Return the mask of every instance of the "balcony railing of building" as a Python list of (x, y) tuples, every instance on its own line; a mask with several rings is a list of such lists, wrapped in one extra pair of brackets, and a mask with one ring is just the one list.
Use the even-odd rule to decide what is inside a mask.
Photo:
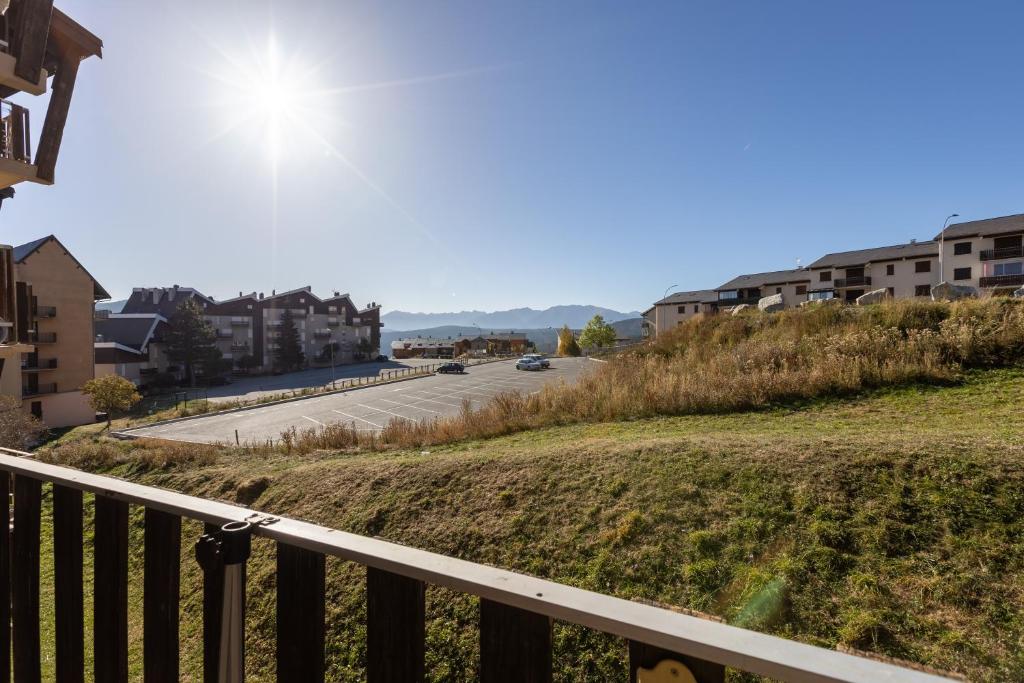
[(329, 329), (318, 329), (313, 332), (315, 338), (329, 338), (333, 335), (333, 331)]
[[(179, 619), (188, 608), (180, 602), (182, 518), (205, 522), (205, 534), (194, 542), (203, 573), (203, 667), (205, 680), (244, 681), (246, 564), (252, 534), (276, 542), (276, 669), (278, 681), (323, 682), (326, 669), (326, 561), (330, 557), (366, 566), (366, 676), (369, 681), (413, 683), (425, 680), (426, 587), (430, 584), (479, 598), (480, 681), (552, 681), (553, 620), (575, 624), (626, 640), (632, 681), (640, 668), (670, 667), (682, 681), (687, 668), (698, 683), (722, 681), (726, 667), (791, 681), (938, 683), (947, 679), (929, 673), (796, 642), (681, 613), (288, 518), (270, 516), (241, 507), (35, 461), (28, 454), (0, 448), (0, 529), (8, 529), (10, 493), (13, 489), (13, 532), (0, 534), (0, 577), (10, 577), (10, 605), (0, 600), (0, 621), (13, 627), (0, 629), (0, 651), (8, 652), (13, 634), (13, 679), (30, 682), (40, 680), (40, 555), (42, 528), (52, 528), (55, 623), (55, 662), (59, 680), (82, 680), (85, 674), (83, 544), (86, 520), (93, 519), (92, 624), (94, 680), (117, 683), (128, 680), (128, 598), (131, 506), (143, 507), (142, 677), (148, 681), (178, 681), (180, 670)], [(52, 501), (52, 525), (41, 518), (44, 487)], [(83, 493), (93, 493), (93, 514), (85, 515)]]
[(250, 319), (245, 317), (232, 317), (230, 323), (233, 326), (248, 326)]
[(730, 307), (742, 305), (757, 305), (761, 297), (757, 297), (743, 296), (745, 297), (727, 298), (720, 298), (717, 303), (717, 306), (722, 307)]
[(231, 350), (247, 350), (251, 347), (248, 342), (235, 342), (230, 345)]
[(37, 306), (35, 310), (35, 314), (37, 318), (52, 318), (57, 316), (57, 310), (55, 306)]
[(0, 157), (28, 164), (31, 164), (31, 149), (29, 119), (29, 112), (25, 108), (5, 100), (0, 100)]
[(855, 277), (839, 278), (835, 279), (832, 286), (837, 289), (859, 287), (870, 286), (872, 281), (870, 276), (853, 276)]
[(54, 343), (57, 341), (57, 336), (56, 332), (41, 332), (34, 330), (29, 330), (29, 343), (41, 344)]
[(985, 261), (1024, 257), (1024, 245), (1015, 246), (983, 250), (979, 251), (979, 257), (981, 261)]
[(981, 277), (979, 284), (981, 288), (1004, 288), (1024, 286), (1024, 274), (1017, 274), (1013, 275), (1000, 275)]
[(28, 372), (35, 372), (56, 369), (58, 366), (58, 358), (50, 358), (48, 359), (40, 359), (34, 362), (26, 360), (22, 364), (22, 370)]
[(56, 393), (57, 389), (56, 383), (42, 383), (35, 385), (29, 385), (23, 386), (22, 391), (23, 397), (28, 397), (44, 395)]
[(228, 329), (217, 329), (217, 339), (233, 339), (233, 334), (232, 330)]

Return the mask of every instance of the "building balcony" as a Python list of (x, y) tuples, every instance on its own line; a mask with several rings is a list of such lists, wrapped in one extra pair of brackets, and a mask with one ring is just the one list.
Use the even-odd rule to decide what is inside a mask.
[(33, 330), (29, 330), (29, 343), (41, 344), (56, 343), (57, 339), (57, 334), (54, 332), (40, 332)]
[(724, 307), (732, 307), (742, 305), (757, 305), (761, 297), (738, 297), (736, 298), (722, 298), (717, 301), (717, 306)]
[(234, 351), (249, 350), (250, 346), (248, 342), (239, 342), (231, 344), (230, 348)]
[(979, 257), (981, 261), (987, 261), (1023, 257), (1024, 257), (1024, 245), (984, 250), (979, 251)]
[(228, 330), (217, 330), (217, 339), (233, 339), (233, 333), (230, 329)]
[(979, 284), (981, 288), (1014, 288), (1024, 286), (1024, 274), (1018, 274), (1014, 275), (1001, 275), (981, 277)]
[(316, 338), (330, 338), (334, 333), (329, 329), (319, 329), (314, 331), (313, 336)]
[(57, 314), (57, 310), (55, 306), (37, 306), (36, 309), (35, 314), (37, 318), (54, 318)]
[(250, 322), (250, 319), (246, 317), (232, 317), (230, 323), (233, 326), (249, 326)]
[(4, 100), (0, 100), (0, 187), (7, 187), (23, 181), (28, 181), (49, 184), (39, 179), (37, 167), (31, 163), (31, 147), (28, 109)]
[(25, 362), (22, 365), (22, 372), (37, 372), (55, 369), (58, 367), (58, 358), (51, 358), (49, 359), (41, 359), (32, 364)]
[(872, 281), (870, 276), (853, 276), (855, 277), (839, 278), (834, 280), (833, 287), (836, 289), (860, 287), (870, 286)]
[(56, 383), (46, 383), (33, 386), (23, 386), (22, 397), (31, 397), (56, 393), (57, 389)]
[(336, 327), (340, 325), (340, 323), (339, 319), (335, 318), (328, 318), (327, 325), (330, 327)]
[(16, 58), (9, 53), (6, 41), (0, 41), (0, 85), (7, 86), (17, 91), (22, 91), (36, 96), (45, 94), (47, 89), (47, 80), (49, 75), (46, 69), (40, 69), (38, 80), (34, 82), (15, 75)]

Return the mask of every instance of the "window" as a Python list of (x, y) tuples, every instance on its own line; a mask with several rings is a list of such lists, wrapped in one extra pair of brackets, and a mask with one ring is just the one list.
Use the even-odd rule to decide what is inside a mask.
[(805, 285), (797, 285), (795, 291), (796, 295), (805, 295), (807, 292), (807, 286)]
[(953, 280), (970, 280), (972, 275), (972, 269), (969, 267), (963, 267), (961, 268), (955, 268), (953, 272)]
[(694, 305), (693, 308), (693, 313), (698, 313), (699, 309), (699, 305)]
[(916, 285), (915, 288), (915, 296), (920, 297), (925, 297), (930, 296), (930, 285)]
[(834, 292), (831, 290), (823, 290), (817, 291), (810, 292), (808, 296), (808, 300), (813, 301), (829, 300), (834, 298)]
[(960, 242), (954, 244), (954, 255), (963, 255), (972, 253), (972, 242)]
[(831, 271), (822, 271), (819, 275), (819, 281), (824, 282), (828, 282), (832, 280), (832, 276)]
[(994, 264), (994, 275), (998, 276), (1009, 275), (1019, 275), (1024, 274), (1024, 263), (1020, 262), (1014, 262), (1010, 263), (1000, 263)]
[(894, 287), (888, 287), (887, 290), (888, 296), (892, 298), (895, 298), (895, 292)]
[(30, 407), (30, 411), (32, 415), (36, 418), (41, 420), (43, 416), (42, 405), (41, 401), (32, 401)]
[(893, 276), (895, 273), (895, 268), (894, 264), (887, 264), (886, 267), (886, 275), (889, 276)]
[(677, 309), (677, 313), (680, 314), (685, 314), (685, 306), (678, 306)]
[(738, 298), (738, 294), (737, 290), (728, 290), (719, 292), (719, 300), (729, 300)]
[(924, 273), (931, 272), (931, 261), (916, 261), (915, 264), (915, 273)]
[(782, 292), (782, 288), (780, 287), (776, 287), (776, 294), (781, 294)]

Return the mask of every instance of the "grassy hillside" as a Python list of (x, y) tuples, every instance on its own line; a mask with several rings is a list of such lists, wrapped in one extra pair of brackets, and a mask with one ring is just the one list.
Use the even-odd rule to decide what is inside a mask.
[[(380, 453), (338, 452), (252, 452), (152, 443), (69, 443), (48, 454), (53, 459), (199, 495), (236, 500), (264, 509), (613, 594), (699, 610), (745, 626), (824, 646), (842, 645), (879, 652), (959, 672), (975, 681), (1024, 680), (1024, 419), (1024, 370), (969, 371), (958, 380), (875, 390), (838, 400), (812, 399), (753, 412), (630, 419), (606, 423), (553, 426), (480, 441)], [(432, 681), (474, 680), (476, 659), (475, 603), (436, 588), (428, 592), (428, 662)], [(329, 561), (329, 679), (361, 681), (364, 656), (364, 571), (356, 566)], [(556, 669), (564, 680), (623, 680), (624, 646), (614, 639), (560, 625), (556, 629)], [(273, 555), (266, 543), (258, 542), (250, 569), (251, 680), (273, 680)], [(193, 524), (183, 542), (184, 669), (198, 681), (200, 592), (190, 543), (199, 532)], [(133, 516), (133, 670), (139, 672), (141, 654), (141, 555), (141, 518)]]

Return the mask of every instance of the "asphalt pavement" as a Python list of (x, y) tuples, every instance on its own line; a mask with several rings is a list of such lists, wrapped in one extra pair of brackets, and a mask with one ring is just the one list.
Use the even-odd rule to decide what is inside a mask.
[(538, 392), (545, 384), (574, 381), (595, 362), (585, 358), (551, 358), (551, 368), (540, 371), (516, 371), (514, 361), (496, 362), (468, 368), (464, 375), (436, 375), (282, 403), (124, 431), (131, 435), (201, 443), (235, 443), (236, 429), (240, 443), (264, 443), (269, 439), (278, 440), (281, 434), (293, 427), (301, 429), (343, 422), (363, 431), (379, 431), (392, 419), (420, 421), (457, 414), (466, 400), (478, 408), (499, 393), (513, 391), (528, 394)]

